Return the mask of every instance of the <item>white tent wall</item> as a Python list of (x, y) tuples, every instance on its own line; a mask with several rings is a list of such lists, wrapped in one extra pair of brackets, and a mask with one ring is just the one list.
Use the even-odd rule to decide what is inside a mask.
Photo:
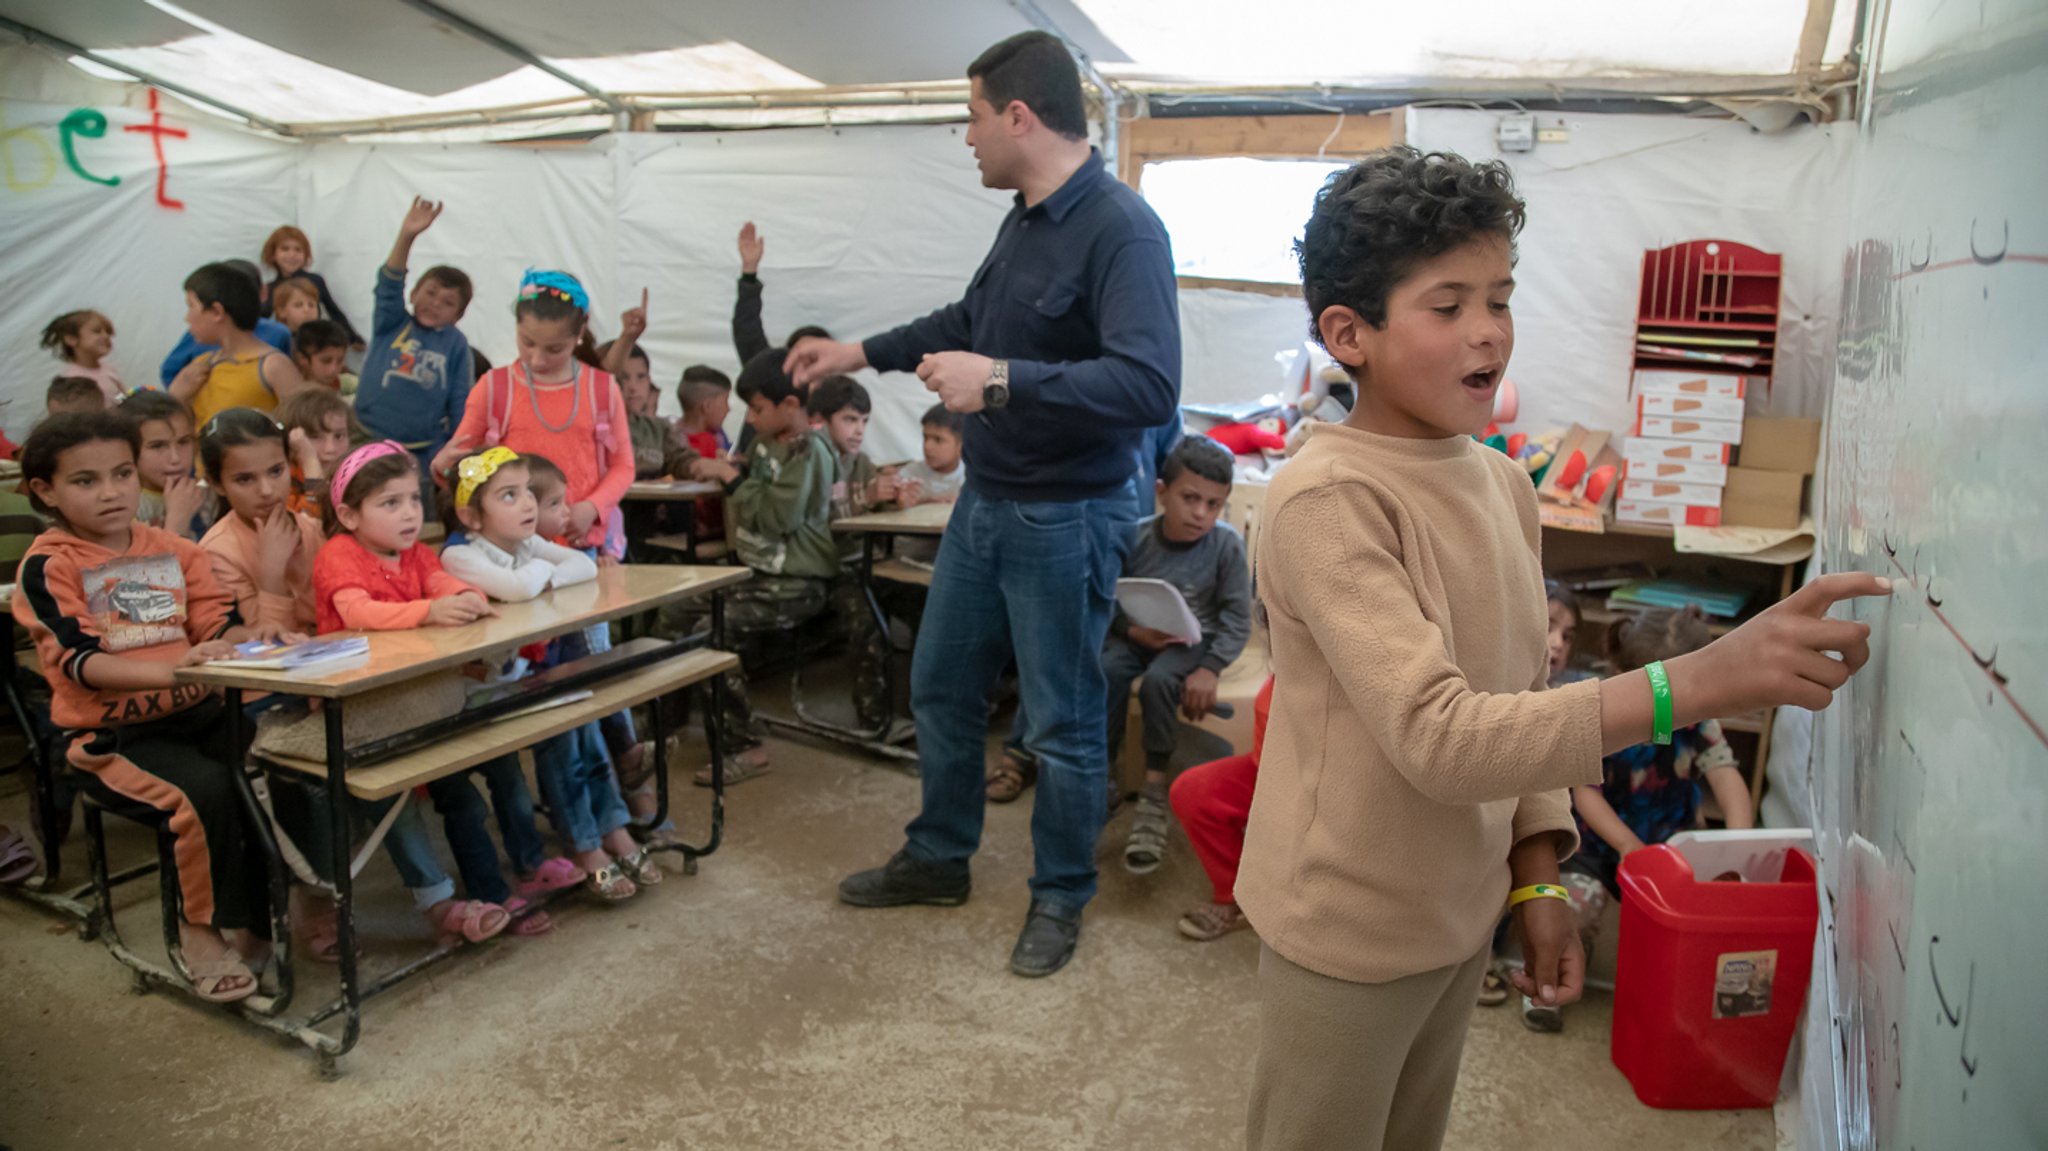
[[(311, 233), (319, 267), (353, 320), (367, 332), (375, 274), (410, 195), (446, 200), (449, 210), (414, 250), (413, 271), (443, 261), (467, 270), (479, 292), (463, 327), (486, 356), (504, 363), (514, 350), (508, 297), (524, 266), (565, 266), (592, 288), (599, 337), (617, 331), (618, 312), (649, 288), (653, 323), (646, 341), (670, 412), (681, 367), (699, 361), (736, 371), (729, 331), (738, 225), (753, 218), (767, 237), (765, 325), (772, 340), (807, 322), (858, 338), (955, 299), (992, 239), (1009, 197), (982, 187), (957, 124), (615, 135), (576, 145), (288, 143), (236, 130), (165, 97), (166, 120), (191, 134), (167, 143), (179, 212), (154, 205), (155, 160), (147, 137), (120, 129), (148, 121), (141, 87), (89, 80), (45, 54), (11, 48), (2, 96), (41, 98), (4, 105), (10, 175), (0, 229), (7, 251), (0, 301), (17, 324), (0, 349), (0, 418), (17, 438), (35, 421), (52, 365), (33, 342), (42, 322), (71, 307), (98, 306), (117, 322), (116, 364), (130, 381), (148, 381), (179, 330), (178, 282), (199, 262), (236, 254), (253, 257), (272, 226), (294, 221)], [(1838, 128), (1803, 126), (1768, 136), (1735, 121), (1656, 116), (1569, 114), (1570, 141), (1507, 157), (1532, 208), (1522, 241), (1515, 377), (1522, 387), (1526, 430), (1571, 421), (1616, 428), (1628, 424), (1627, 380), (1641, 251), (1702, 236), (1744, 242), (1785, 255), (1785, 321), (1771, 412), (1818, 414), (1824, 349), (1835, 327), (1840, 179), (1851, 137)], [(1272, 356), (1306, 337), (1307, 311), (1298, 300), (1218, 290), (1182, 291), (1186, 402), (1252, 398), (1278, 385)], [(916, 416), (930, 401), (913, 378), (868, 378), (878, 404), (869, 449), (879, 459), (917, 455)], [(1410, 142), (1493, 158), (1496, 112), (1431, 108), (1409, 112)], [(117, 189), (85, 182), (63, 167), (58, 126), (70, 109), (52, 95), (102, 109), (114, 125), (104, 138), (77, 140), (87, 170), (123, 178)]]
[(1528, 203), (1529, 221), (1520, 241), (1515, 299), (1516, 346), (1510, 370), (1523, 398), (1517, 428), (1534, 431), (1571, 422), (1619, 430), (1633, 423), (1628, 391), (1643, 251), (1693, 239), (1724, 239), (1783, 254), (1783, 293), (1775, 384), (1760, 414), (1820, 416), (1840, 298), (1839, 226), (1854, 125), (1801, 125), (1777, 134), (1761, 134), (1740, 121), (1641, 115), (1564, 115), (1570, 141), (1503, 157), (1493, 139), (1500, 113), (1460, 109), (1416, 109), (1409, 114), (1408, 141), (1419, 148), (1507, 160)]
[[(270, 228), (293, 217), (300, 147), (237, 129), (213, 117), (193, 115), (165, 97), (162, 122), (187, 134), (164, 142), (166, 196), (183, 204), (175, 209), (158, 204), (159, 165), (150, 134), (127, 130), (151, 125), (146, 94), (139, 88), (96, 81), (39, 53), (17, 48), (0, 53), (0, 239), (0, 312), (9, 325), (0, 345), (0, 422), (17, 442), (43, 414), (45, 392), (58, 364), (36, 342), (44, 325), (66, 311), (90, 307), (108, 314), (117, 329), (113, 363), (130, 385), (156, 382), (158, 363), (183, 332), (182, 282), (196, 266), (218, 258), (255, 256)], [(120, 180), (111, 187), (82, 178), (65, 159), (63, 123), (79, 107), (105, 116), (103, 136), (71, 136), (78, 167), (102, 179)]]
[[(753, 219), (766, 239), (764, 324), (772, 341), (813, 322), (851, 339), (870, 334), (956, 299), (985, 251), (1008, 204), (1005, 195), (983, 189), (957, 125), (618, 136), (572, 147), (322, 144), (311, 147), (298, 213), (339, 300), (366, 324), (375, 271), (412, 194), (447, 201), (448, 209), (414, 249), (411, 269), (449, 262), (472, 275), (478, 295), (462, 325), (471, 342), (495, 363), (510, 363), (515, 348), (511, 304), (519, 274), (528, 265), (569, 269), (591, 290), (598, 339), (617, 333), (620, 312), (649, 290), (651, 324), (644, 339), (668, 413), (677, 411), (673, 386), (685, 364), (703, 362), (737, 374), (730, 324), (738, 266), (735, 239), (742, 224)], [(932, 401), (913, 376), (863, 374), (877, 402), (868, 450), (876, 459), (901, 460), (919, 455), (918, 416)]]

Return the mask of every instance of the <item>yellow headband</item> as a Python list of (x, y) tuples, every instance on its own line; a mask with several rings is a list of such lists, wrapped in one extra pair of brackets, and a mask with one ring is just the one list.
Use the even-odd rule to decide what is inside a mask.
[(459, 481), (455, 494), (455, 504), (458, 508), (467, 506), (474, 492), (483, 485), (504, 465), (519, 461), (520, 457), (510, 449), (501, 446), (490, 448), (479, 454), (466, 457), (460, 461), (457, 470)]

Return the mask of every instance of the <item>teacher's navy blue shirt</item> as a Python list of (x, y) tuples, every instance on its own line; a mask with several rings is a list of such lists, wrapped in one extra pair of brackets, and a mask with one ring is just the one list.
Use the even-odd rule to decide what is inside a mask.
[(1067, 502), (1106, 497), (1121, 490), (1136, 469), (1137, 449), (1144, 432), (1178, 416), (1181, 353), (1175, 276), (1166, 229), (1137, 192), (1116, 180), (1093, 149), (1089, 159), (1053, 195), (1027, 209), (1020, 194), (962, 300), (864, 342), (865, 357), (876, 370), (914, 371), (925, 353), (961, 349), (1009, 362), (1010, 401), (1004, 409), (979, 412), (967, 420), (964, 444), (968, 486), (984, 496), (1023, 501)]

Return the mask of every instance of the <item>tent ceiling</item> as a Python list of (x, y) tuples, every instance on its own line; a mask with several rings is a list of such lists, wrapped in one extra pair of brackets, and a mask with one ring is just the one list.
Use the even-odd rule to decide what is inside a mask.
[[(964, 65), (991, 42), (1045, 22), (1057, 27), (1112, 83), (1137, 91), (1186, 88), (1484, 90), (1504, 84), (1541, 92), (1548, 85), (1660, 91), (1796, 87), (1802, 56), (1812, 65), (1840, 61), (1848, 49), (1856, 0), (1577, 0), (1566, 6), (1517, 4), (1510, 0), (1442, 0), (1426, 7), (1399, 0), (998, 0), (585, 0), (343, 0), (0, 0), (0, 16), (84, 48), (102, 59), (311, 135), (371, 123), (410, 127), (458, 118), (581, 114), (621, 105), (675, 108), (708, 96), (811, 92), (830, 103), (849, 89), (939, 85), (956, 105)], [(491, 44), (454, 25), (466, 20), (504, 42)]]

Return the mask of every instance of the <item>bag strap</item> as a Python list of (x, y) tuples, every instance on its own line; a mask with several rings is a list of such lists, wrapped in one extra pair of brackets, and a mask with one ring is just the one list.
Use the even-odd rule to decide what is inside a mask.
[(499, 446), (502, 442), (509, 418), (511, 383), (510, 366), (493, 369), (487, 378), (487, 423), (483, 445), (486, 448)]
[[(609, 393), (602, 397), (598, 396), (597, 378), (601, 373), (586, 364), (579, 367), (579, 375), (587, 378), (593, 408), (596, 443), (596, 467), (600, 476), (607, 473), (610, 457), (618, 448), (611, 425)], [(613, 379), (606, 374), (607, 381)]]

